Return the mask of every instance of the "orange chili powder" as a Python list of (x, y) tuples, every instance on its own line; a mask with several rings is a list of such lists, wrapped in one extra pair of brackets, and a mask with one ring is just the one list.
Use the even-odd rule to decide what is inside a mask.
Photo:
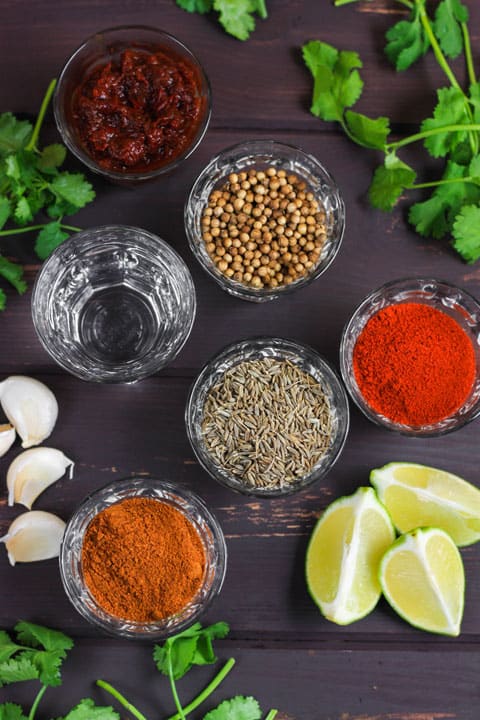
[(87, 527), (82, 548), (82, 566), (86, 585), (99, 605), (112, 615), (129, 621), (148, 622), (166, 618), (182, 610), (196, 595), (202, 584), (206, 562), (204, 546), (197, 530), (183, 513), (164, 502), (151, 498), (128, 498), (108, 507), (97, 514)]
[(460, 325), (450, 316), (439, 310), (420, 303), (402, 303), (384, 308), (375, 314), (366, 324), (359, 336), (353, 352), (353, 367), (356, 380), (363, 398), (370, 407), (395, 422), (413, 426), (433, 424), (455, 413), (464, 404), (470, 393), (476, 376), (476, 359), (472, 341)]

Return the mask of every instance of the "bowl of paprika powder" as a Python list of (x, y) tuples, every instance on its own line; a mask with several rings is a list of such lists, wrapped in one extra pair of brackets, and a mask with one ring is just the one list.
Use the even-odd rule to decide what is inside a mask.
[(66, 527), (60, 554), (60, 572), (65, 591), (76, 610), (87, 620), (112, 635), (137, 639), (161, 639), (177, 633), (194, 623), (221, 590), (226, 568), (226, 546), (221, 528), (200, 497), (181, 486), (149, 477), (134, 477), (111, 483), (88, 496), (74, 513)]
[(208, 127), (211, 111), (211, 96), (209, 82), (199, 61), (185, 45), (172, 35), (156, 28), (138, 25), (116, 27), (101, 31), (90, 37), (72, 54), (61, 72), (54, 98), (54, 113), (57, 127), (65, 144), (73, 154), (91, 170), (115, 182), (137, 182), (155, 178), (175, 168), (191, 154), (201, 141)]
[(368, 295), (355, 311), (343, 332), (340, 350), (340, 363), (343, 380), (353, 400), (368, 419), (384, 427), (406, 435), (422, 437), (441, 435), (458, 429), (478, 416), (480, 411), (480, 303), (464, 290), (446, 282), (430, 278), (407, 278), (390, 282)]

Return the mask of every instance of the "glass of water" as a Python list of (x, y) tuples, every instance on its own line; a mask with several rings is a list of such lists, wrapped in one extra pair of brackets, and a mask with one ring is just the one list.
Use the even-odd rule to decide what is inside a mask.
[(107, 383), (133, 382), (152, 374), (174, 360), (188, 338), (194, 321), (196, 307), (195, 290), (189, 270), (178, 254), (162, 239), (142, 229), (125, 226), (104, 226), (86, 230), (73, 235), (53, 251), (38, 274), (32, 295), (32, 313), (35, 329), (43, 346), (58, 364), (72, 374), (84, 380)]

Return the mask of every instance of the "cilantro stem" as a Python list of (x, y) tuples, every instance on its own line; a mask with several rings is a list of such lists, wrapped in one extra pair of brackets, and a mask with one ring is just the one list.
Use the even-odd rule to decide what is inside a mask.
[(267, 715), (265, 719), (266, 720), (274, 720), (278, 712), (279, 711), (275, 709), (271, 709)]
[(432, 181), (428, 182), (409, 185), (407, 189), (421, 189), (434, 187), (458, 183), (472, 183), (478, 185), (478, 179), (474, 177), (470, 176), (454, 178), (449, 178), (436, 181)]
[(446, 75), (452, 85), (463, 92), (445, 57), (435, 36), (427, 13), (423, 4), (419, 0), (415, 0), (415, 4), (417, 5), (419, 11), (419, 15), (426, 34), (432, 47), (434, 54), (440, 66)]
[(174, 677), (173, 670), (171, 652), (171, 647), (169, 646), (167, 651), (168, 665), (169, 676), (171, 689), (178, 715), (181, 720), (186, 720), (184, 711), (181, 704), (177, 691)]
[[(210, 683), (205, 687), (203, 691), (188, 704), (183, 710), (184, 714), (187, 715), (197, 708), (201, 704), (211, 695), (229, 673), (235, 664), (235, 658), (230, 658)], [(166, 719), (169, 720), (180, 720), (182, 716), (178, 713)]]
[(130, 713), (139, 720), (147, 720), (144, 715), (139, 712), (136, 707), (131, 704), (127, 699), (108, 683), (100, 679), (96, 681), (96, 685), (107, 691), (110, 694)]
[(28, 716), (28, 720), (33, 720), (34, 717), (39, 704), (41, 700), (47, 689), (47, 685), (42, 685), (42, 686), (35, 699), (33, 703)]
[(467, 23), (463, 22), (461, 24), (465, 52), (465, 56), (469, 81), (473, 86), (477, 82), (474, 68), (472, 54), (470, 38)]
[(453, 124), (427, 130), (414, 134), (395, 142), (386, 144), (385, 149), (388, 150), (395, 150), (410, 144), (438, 134), (462, 131), (468, 132), (473, 131), (480, 132), (480, 124), (472, 123), (474, 124)]
[[(34, 231), (43, 229), (47, 223), (41, 224), (5, 230), (0, 231), (0, 237), (18, 234), (26, 232)], [(68, 230), (74, 232), (80, 232), (82, 228), (63, 224), (58, 225), (61, 229)]]
[(32, 151), (37, 149), (37, 143), (40, 131), (46, 112), (47, 108), (56, 85), (56, 79), (52, 79), (50, 82), (42, 102), (32, 135), (29, 142), (24, 149), (27, 151)]

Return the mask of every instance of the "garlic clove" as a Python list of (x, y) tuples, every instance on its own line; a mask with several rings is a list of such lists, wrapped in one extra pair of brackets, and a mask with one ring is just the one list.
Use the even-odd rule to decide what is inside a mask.
[(10, 448), (15, 440), (16, 432), (13, 426), (9, 424), (0, 424), (0, 457), (6, 454), (6, 453)]
[(5, 542), (9, 560), (12, 567), (17, 562), (28, 562), (49, 559), (59, 555), (62, 540), (66, 523), (54, 514), (42, 511), (29, 511), (20, 515), (12, 522), (6, 535), (0, 538), (0, 542)]
[(40, 447), (27, 450), (19, 454), (10, 465), (7, 472), (8, 504), (21, 503), (30, 509), (34, 501), (44, 490), (63, 476), (67, 468), (70, 467), (70, 479), (72, 476), (74, 463), (59, 450), (47, 447)]
[(36, 379), (25, 376), (10, 376), (0, 384), (0, 403), (5, 414), (22, 439), (22, 448), (28, 448), (39, 444), (50, 435), (56, 422), (58, 414), (58, 406), (55, 396), (48, 387)]

